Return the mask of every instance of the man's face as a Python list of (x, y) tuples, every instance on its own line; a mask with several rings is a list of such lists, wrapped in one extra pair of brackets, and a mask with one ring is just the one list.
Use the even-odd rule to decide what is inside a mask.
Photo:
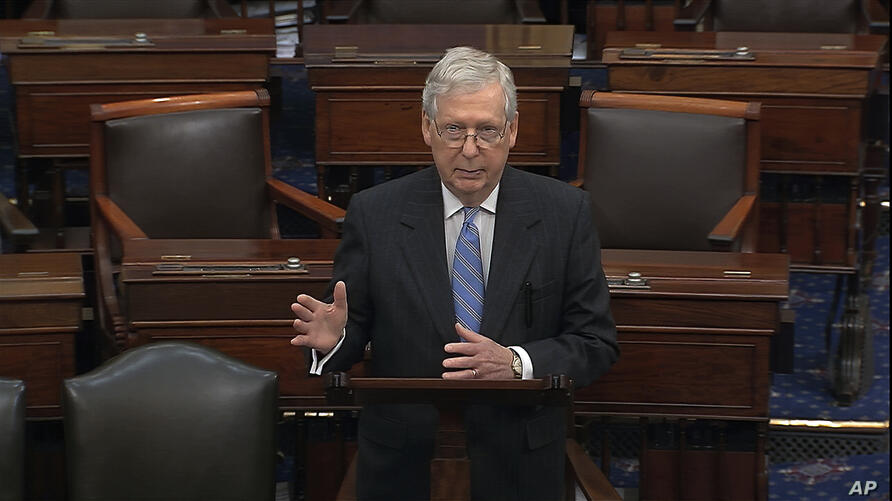
[[(430, 146), (438, 173), (445, 186), (466, 206), (476, 206), (483, 202), (499, 182), (504, 169), (509, 151), (515, 144), (517, 129), (517, 117), (506, 126), (504, 107), (505, 98), (500, 84), (493, 83), (476, 92), (441, 96), (437, 99), (438, 117), (430, 117), (422, 113), (422, 132), (426, 144)], [(466, 129), (470, 135), (487, 128), (494, 128), (505, 133), (499, 141), (481, 149), (474, 137), (468, 137), (460, 148), (450, 147), (445, 143), (446, 133), (441, 138), (436, 131), (438, 127), (441, 133), (449, 128)]]

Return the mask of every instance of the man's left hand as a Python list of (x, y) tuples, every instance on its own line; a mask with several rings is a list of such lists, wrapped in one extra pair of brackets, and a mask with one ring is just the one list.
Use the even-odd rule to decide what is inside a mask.
[(467, 329), (456, 322), (455, 326), (457, 334), (466, 341), (446, 344), (444, 349), (447, 354), (454, 355), (464, 355), (447, 358), (442, 362), (444, 367), (452, 370), (442, 374), (443, 379), (513, 379), (514, 375), (511, 366), (513, 355), (512, 351), (487, 337)]

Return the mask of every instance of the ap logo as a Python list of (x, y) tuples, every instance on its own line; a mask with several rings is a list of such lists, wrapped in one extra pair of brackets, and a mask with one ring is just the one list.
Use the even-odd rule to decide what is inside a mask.
[(863, 486), (861, 481), (855, 481), (847, 494), (850, 496), (858, 495), (867, 496), (869, 493), (877, 488), (877, 482), (870, 480), (863, 482)]

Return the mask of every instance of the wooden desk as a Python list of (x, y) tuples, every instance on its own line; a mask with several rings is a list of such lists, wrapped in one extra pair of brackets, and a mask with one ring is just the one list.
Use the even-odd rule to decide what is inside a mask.
[[(760, 252), (789, 252), (795, 270), (851, 272), (858, 265), (856, 215), (861, 186), (863, 148), (861, 127), (865, 101), (872, 88), (886, 44), (885, 37), (874, 35), (779, 33), (689, 32), (627, 32), (609, 33), (602, 59), (608, 66), (609, 87), (615, 91), (654, 93), (762, 101), (761, 169), (763, 185), (761, 205)], [(649, 57), (630, 59), (624, 49), (637, 46), (657, 51)], [(749, 57), (716, 59), (717, 52), (734, 53), (738, 47), (746, 47)], [(685, 55), (671, 49), (703, 50), (707, 53)], [(841, 194), (831, 190), (836, 180), (842, 180)]]
[(32, 418), (62, 417), (60, 390), (63, 378), (75, 376), (75, 338), (81, 327), (81, 311), (85, 298), (80, 255), (72, 253), (52, 253), (48, 254), (12, 254), (0, 255), (0, 376), (22, 379), (26, 385), (27, 417)]
[[(641, 499), (746, 499), (767, 499), (767, 475), (765, 451), (765, 433), (769, 416), (770, 364), (771, 339), (780, 327), (780, 303), (788, 298), (788, 255), (778, 254), (741, 254), (735, 253), (604, 250), (602, 263), (609, 281), (617, 283), (636, 271), (647, 283), (647, 287), (611, 286), (611, 309), (617, 325), (621, 356), (607, 374), (593, 384), (575, 392), (576, 416), (632, 416), (641, 418), (640, 487)], [(684, 427), (693, 420), (748, 421), (754, 440), (748, 451), (725, 449), (724, 439), (717, 439), (708, 450), (688, 450), (684, 440), (669, 449), (658, 447), (648, 437), (648, 424), (665, 419), (677, 422), (684, 437)], [(602, 458), (602, 464), (609, 464), (609, 456)]]
[[(618, 325), (623, 352), (621, 361), (595, 385), (577, 391), (578, 412), (595, 414), (609, 413), (712, 416), (744, 419), (767, 418), (768, 404), (770, 342), (779, 325), (778, 303), (788, 297), (787, 255), (763, 254), (604, 250), (604, 269), (610, 279), (620, 279), (635, 270), (648, 280), (648, 288), (611, 287), (612, 309)], [(288, 307), (299, 292), (321, 297), (331, 278), (331, 260), (338, 240), (130, 240), (121, 272), (133, 345), (169, 337), (188, 337), (203, 340), (259, 366), (280, 372), (282, 397), (307, 399), (307, 406), (323, 403), (320, 385), (305, 386), (301, 351), (288, 345), (293, 317)], [(284, 262), (290, 256), (298, 256), (309, 262), (309, 273), (294, 274), (239, 270), (223, 273), (158, 273), (157, 264), (211, 265), (228, 264), (272, 264)]]
[(326, 197), (325, 177), (328, 166), (392, 166), (407, 165), (424, 166), (432, 164), (432, 157), (421, 136), (421, 94), (427, 74), (446, 49), (458, 45), (470, 45), (494, 54), (512, 69), (517, 86), (520, 124), (516, 145), (511, 151), (508, 162), (517, 166), (557, 167), (560, 162), (560, 94), (568, 82), (573, 33), (573, 26), (541, 25), (310, 25), (305, 28), (304, 54), (311, 88), (316, 94), (316, 157), (320, 197)]
[(770, 343), (780, 324), (779, 304), (788, 297), (788, 256), (781, 254), (750, 254), (707, 252), (607, 250), (603, 251), (603, 267), (610, 281), (621, 280), (631, 272), (638, 272), (648, 282), (646, 287), (611, 286), (611, 310), (617, 325), (622, 356), (608, 373), (594, 384), (576, 391), (576, 411), (583, 414), (686, 415), (747, 419), (767, 419), (770, 382)]
[[(26, 209), (29, 204), (27, 160), (38, 158), (85, 158), (89, 156), (89, 104), (135, 99), (220, 91), (254, 89), (264, 86), (268, 76), (268, 59), (275, 55), (276, 44), (272, 19), (222, 19), (42, 20), (0, 20), (0, 46), (15, 92), (16, 172), (19, 207)], [(62, 175), (57, 173), (57, 182), (53, 189), (53, 227), (62, 227)], [(145, 34), (145, 41), (137, 38), (136, 34)]]
[[(128, 347), (161, 340), (187, 340), (211, 346), (256, 366), (279, 373), (280, 404), (284, 408), (325, 408), (325, 399), (321, 378), (309, 378), (303, 350), (288, 343), (294, 337), (290, 305), (301, 292), (322, 298), (331, 278), (331, 262), (338, 240), (137, 240), (128, 242), (120, 280), (126, 301), (122, 304), (129, 330)], [(298, 257), (308, 262), (308, 273), (265, 273), (259, 270), (240, 269), (216, 273), (158, 273), (158, 265), (181, 264), (191, 266), (249, 265), (255, 267), (285, 263), (288, 257)]]

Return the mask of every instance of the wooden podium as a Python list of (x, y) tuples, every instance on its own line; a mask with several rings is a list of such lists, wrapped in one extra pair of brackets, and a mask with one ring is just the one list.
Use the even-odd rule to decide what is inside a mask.
[(81, 328), (82, 309), (85, 297), (80, 255), (72, 253), (50, 253), (46, 254), (0, 254), (0, 346), (0, 376), (22, 379), (26, 385), (27, 417), (32, 418), (57, 418), (62, 416), (60, 391), (63, 378), (75, 376), (75, 339)]
[[(439, 423), (431, 466), (431, 501), (467, 501), (471, 500), (470, 461), (467, 455), (464, 423), (465, 409), (474, 404), (495, 405), (555, 406), (568, 408), (572, 403), (573, 387), (569, 378), (558, 375), (529, 380), (454, 380), (411, 378), (351, 378), (345, 373), (328, 373), (326, 377), (326, 390), (329, 402), (335, 405), (396, 404), (432, 404), (439, 412)], [(586, 499), (620, 501), (620, 497), (571, 435), (567, 439), (565, 500), (576, 499), (577, 484)], [(337, 495), (337, 501), (356, 501), (356, 462), (352, 461)], [(567, 432), (572, 435), (572, 425)]]
[(556, 169), (560, 162), (560, 94), (568, 82), (573, 33), (573, 26), (553, 25), (310, 25), (305, 28), (304, 54), (311, 88), (316, 94), (316, 159), (320, 197), (327, 197), (326, 170), (333, 166), (352, 166), (351, 184), (355, 184), (358, 166), (426, 166), (432, 164), (432, 157), (421, 136), (421, 94), (427, 74), (446, 49), (458, 45), (470, 45), (494, 54), (512, 69), (517, 86), (520, 123), (516, 148), (512, 149), (508, 161), (512, 165)]

